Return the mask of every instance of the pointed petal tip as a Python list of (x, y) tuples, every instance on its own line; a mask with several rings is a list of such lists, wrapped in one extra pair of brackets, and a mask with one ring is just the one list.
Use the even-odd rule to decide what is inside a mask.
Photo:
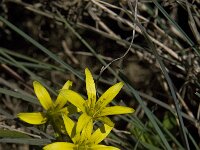
[(33, 83), (33, 87), (34, 87), (39, 84), (40, 86), (41, 84), (39, 81), (35, 80), (34, 80)]
[(86, 89), (88, 97), (88, 103), (89, 107), (94, 107), (96, 102), (96, 89), (94, 80), (92, 75), (90, 71), (88, 71), (90, 70), (86, 68), (85, 70), (86, 82)]
[(87, 66), (85, 69), (85, 73), (87, 71), (90, 71)]
[(70, 89), (71, 85), (72, 87), (73, 82), (69, 80), (63, 85), (62, 89)]
[(85, 72), (86, 77), (88, 74), (91, 75), (92, 75), (91, 71), (87, 68), (86, 67)]
[(35, 80), (34, 79), (33, 84), (39, 82)]
[(124, 84), (123, 82), (122, 82), (120, 82), (116, 83), (119, 84), (122, 88)]

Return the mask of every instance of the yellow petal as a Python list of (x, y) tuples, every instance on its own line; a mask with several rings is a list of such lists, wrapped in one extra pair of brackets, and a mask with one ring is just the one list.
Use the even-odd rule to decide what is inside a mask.
[(71, 143), (63, 142), (56, 142), (45, 146), (44, 148), (43, 146), (43, 150), (74, 150), (76, 147), (77, 146)]
[(72, 131), (76, 131), (74, 130), (75, 124), (66, 114), (62, 114), (62, 118), (63, 118), (66, 130), (68, 134), (75, 144), (76, 141), (73, 140), (73, 138), (75, 134), (76, 133)]
[(114, 106), (110, 107), (106, 107), (103, 109), (102, 110), (99, 114), (98, 116), (102, 116), (113, 115), (125, 114), (129, 113), (133, 113), (135, 110), (129, 107), (121, 106)]
[(71, 90), (67, 90), (63, 89), (65, 90), (61, 90), (59, 94), (60, 95), (64, 96), (66, 99), (67, 100), (71, 103), (77, 107), (82, 111), (85, 112), (85, 107), (84, 106), (85, 100), (77, 93)]
[(88, 98), (88, 103), (90, 107), (94, 108), (96, 101), (96, 90), (94, 81), (91, 73), (88, 68), (85, 69), (86, 81), (86, 87)]
[(115, 98), (115, 97), (119, 92), (123, 86), (123, 84), (124, 83), (120, 82), (116, 84), (111, 87), (104, 93), (103, 94), (99, 99), (96, 104), (96, 108), (101, 110), (103, 108)]
[(81, 135), (80, 141), (78, 142), (82, 143), (84, 140), (87, 144), (87, 141), (91, 136), (93, 129), (93, 121), (91, 118), (87, 125), (83, 128)]
[(80, 133), (85, 126), (92, 120), (92, 117), (89, 116), (85, 113), (83, 113), (79, 118), (77, 123), (76, 132), (76, 133)]
[(54, 104), (56, 105), (54, 106), (58, 109), (61, 109), (67, 102), (67, 100), (65, 96), (64, 97), (63, 93), (60, 92), (58, 95), (56, 100)]
[(65, 85), (61, 88), (64, 89), (68, 89), (72, 86), (73, 82), (69, 80), (64, 84)]
[(107, 135), (109, 134), (113, 127), (107, 126), (109, 125), (104, 124), (104, 125), (97, 129), (91, 136), (90, 140), (89, 140), (92, 145), (96, 145), (106, 138)]
[(35, 93), (38, 99), (45, 110), (48, 110), (53, 104), (53, 103), (50, 96), (48, 92), (39, 82), (35, 81), (33, 83)]
[(68, 107), (65, 107), (61, 109), (57, 112), (67, 114), (69, 113)]
[(112, 146), (98, 145), (94, 145), (90, 147), (90, 150), (120, 150), (120, 149)]
[(32, 113), (20, 113), (16, 116), (18, 117), (25, 122), (28, 122), (26, 123), (37, 125), (46, 123), (47, 119), (48, 118), (44, 117), (44, 114), (39, 112), (36, 112)]
[[(59, 93), (57, 98), (55, 102), (55, 107), (58, 107), (56, 108), (61, 109), (67, 102), (67, 101), (66, 97), (62, 94)], [(68, 80), (64, 85), (62, 88), (63, 91), (63, 89), (68, 90), (72, 85), (72, 81), (70, 81)]]
[(96, 119), (104, 123), (105, 124), (109, 125), (110, 127), (114, 127), (114, 123), (110, 120), (110, 118), (103, 116), (101, 117), (99, 117)]

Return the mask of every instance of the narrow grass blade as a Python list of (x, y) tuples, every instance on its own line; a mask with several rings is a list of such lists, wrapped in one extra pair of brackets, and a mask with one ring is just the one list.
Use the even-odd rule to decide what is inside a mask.
[[(164, 150), (160, 148), (159, 148), (147, 143), (143, 142), (140, 143), (148, 150)], [(136, 150), (138, 149), (133, 149)]]
[(10, 50), (0, 47), (0, 49), (11, 56), (22, 59), (23, 60), (27, 61), (32, 62), (32, 64), (34, 63), (45, 67), (51, 69), (53, 69), (64, 72), (65, 71), (63, 67), (61, 65), (61, 67), (46, 63), (35, 59), (22, 54), (20, 54), (11, 50)]
[(152, 50), (158, 62), (167, 82), (172, 96), (175, 104), (175, 106), (177, 113), (180, 124), (180, 131), (183, 142), (183, 145), (184, 143), (186, 149), (189, 150), (189, 145), (186, 133), (184, 129), (185, 128), (181, 113), (181, 111), (179, 107), (178, 101), (175, 91), (173, 84), (170, 78), (162, 61), (155, 47), (148, 36), (148, 35), (143, 27), (139, 24), (138, 24), (143, 33), (143, 34), (147, 41), (149, 45), (149, 46)]
[(33, 132), (39, 134), (37, 135), (42, 135), (46, 138), (51, 140), (55, 140), (55, 137), (52, 136), (40, 130), (35, 127), (25, 127), (27, 128)]
[(179, 107), (178, 101), (173, 84), (171, 80), (163, 63), (160, 56), (159, 55), (155, 47), (155, 46), (149, 37), (144, 27), (136, 20), (135, 21), (131, 14), (127, 12), (127, 15), (129, 15), (131, 19), (132, 17), (133, 22), (135, 22), (142, 32), (144, 37), (145, 38), (150, 49), (151, 49), (157, 60), (168, 84), (170, 91), (174, 101), (176, 110), (178, 117), (178, 118), (180, 125), (180, 129), (179, 127), (181, 135), (181, 136), (183, 143), (184, 144), (186, 149), (189, 150), (189, 145), (187, 137), (185, 130), (185, 128), (182, 117), (180, 108)]
[(186, 131), (188, 134), (189, 138), (196, 149), (196, 150), (200, 150), (200, 145), (198, 144), (197, 143), (193, 137), (190, 133), (186, 127)]
[(45, 53), (54, 60), (60, 64), (66, 69), (73, 73), (75, 75), (82, 80), (84, 80), (84, 78), (75, 70), (70, 66), (63, 61), (57, 56), (50, 51), (39, 43), (32, 38), (24, 32), (5, 19), (1, 16), (0, 15), (0, 20), (9, 27), (16, 32), (21, 36), (31, 43), (36, 47)]
[[(176, 115), (176, 110), (168, 105), (168, 104), (165, 103), (160, 100), (157, 99), (144, 93), (137, 91), (139, 95), (143, 98), (146, 98), (144, 99), (152, 102), (166, 109), (171, 112), (175, 117)], [(195, 124), (199, 122), (194, 118), (183, 112), (181, 112), (182, 117), (188, 120), (189, 121), (193, 122)]]
[(26, 95), (16, 92), (2, 88), (0, 88), (0, 93), (11, 96), (17, 98), (18, 98), (31, 103), (40, 105), (38, 100), (36, 98), (28, 96), (29, 95)]
[(25, 67), (13, 58), (0, 49), (0, 54), (9, 60), (14, 64), (16, 65), (25, 72), (29, 75), (30, 75), (30, 77), (34, 80), (36, 80), (43, 84), (43, 85), (47, 87), (48, 90), (52, 92), (52, 93), (56, 95), (56, 92), (49, 87), (43, 80), (44, 79), (42, 79), (35, 74), (31, 71)]
[(160, 122), (158, 118), (155, 117), (155, 119), (158, 124), (162, 129), (170, 138), (172, 140), (173, 140), (175, 144), (177, 144), (178, 147), (179, 145), (179, 150), (184, 150), (184, 148), (179, 142), (173, 135), (174, 134), (169, 133), (171, 132), (169, 131), (163, 127), (162, 123)]
[(199, 57), (200, 55), (200, 53), (198, 49), (196, 48), (194, 43), (187, 35), (182, 29), (170, 16), (164, 9), (156, 0), (152, 0), (152, 1), (162, 13), (174, 26), (175, 27), (180, 31), (185, 38), (188, 43), (197, 54)]
[[(32, 63), (24, 62), (19, 62), (20, 64), (26, 68), (36, 69), (51, 70), (53, 69), (45, 65)], [(0, 57), (0, 61), (3, 63), (8, 64), (11, 66), (14, 66), (19, 68), (17, 65), (2, 57)]]
[(0, 109), (0, 114), (4, 115), (4, 117), (5, 115), (7, 119), (13, 119), (16, 118), (1, 108)]
[[(62, 21), (62, 23), (63, 21), (65, 25), (80, 41), (87, 47), (85, 48), (89, 48), (87, 49), (91, 51), (91, 52), (99, 61), (101, 63), (105, 66), (103, 67), (107, 66), (107, 63), (100, 57), (99, 56), (95, 51), (87, 42), (87, 41), (82, 38), (80, 34), (75, 31), (75, 30), (67, 21), (60, 13), (59, 16)], [(112, 68), (108, 66), (108, 70), (119, 80), (121, 81), (121, 79), (118, 75)]]
[(31, 138), (31, 137), (25, 134), (20, 132), (7, 130), (3, 129), (0, 129), (0, 138)]
[(0, 138), (0, 143), (10, 143), (21, 144), (36, 145), (45, 145), (50, 143), (52, 142), (48, 139), (34, 139), (20, 138), (2, 138), (1, 140)]
[[(156, 131), (160, 137), (163, 143), (166, 147), (168, 150), (172, 150), (172, 149), (168, 142), (163, 133), (156, 122), (154, 118), (153, 114), (146, 106), (137, 92), (128, 82), (125, 82), (126, 87), (127, 87), (130, 92), (132, 96), (136, 98), (138, 102), (141, 106), (145, 112), (146, 115), (151, 122), (154, 127)], [(127, 81), (127, 78), (121, 73), (120, 72), (121, 79), (122, 77), (124, 81)]]

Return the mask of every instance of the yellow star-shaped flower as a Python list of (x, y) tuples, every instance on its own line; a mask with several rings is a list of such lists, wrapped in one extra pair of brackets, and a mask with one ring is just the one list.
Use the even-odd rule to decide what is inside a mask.
[(135, 109), (123, 106), (116, 106), (106, 107), (115, 97), (119, 92), (123, 86), (123, 83), (121, 82), (118, 83), (109, 88), (106, 92), (102, 94), (98, 100), (96, 100), (96, 90), (94, 81), (91, 73), (88, 68), (85, 69), (86, 79), (86, 87), (88, 98), (89, 99), (85, 100), (77, 93), (71, 90), (62, 90), (61, 93), (65, 96), (67, 100), (78, 108), (82, 111), (82, 115), (80, 117), (78, 121), (83, 123), (78, 123), (78, 127), (76, 127), (80, 130), (91, 120), (99, 120), (105, 123), (110, 126), (114, 126), (114, 123), (107, 117), (106, 116), (110, 115), (114, 115), (132, 113), (133, 113)]
[(63, 118), (66, 130), (71, 139), (73, 143), (65, 142), (56, 142), (48, 145), (43, 148), (43, 150), (120, 150), (117, 148), (112, 146), (100, 145), (99, 143), (109, 134), (113, 127), (111, 127), (105, 124), (101, 127), (97, 129), (97, 130), (93, 132), (93, 122), (91, 121), (80, 131), (82, 132), (77, 132), (77, 129), (79, 125), (79, 123), (84, 123), (79, 121), (78, 122), (76, 127), (76, 124), (65, 114), (63, 114)]
[[(61, 115), (61, 112), (66, 113), (68, 113), (68, 109), (65, 107), (63, 106), (66, 104), (67, 100), (61, 95), (63, 94), (59, 94), (55, 102), (53, 102), (48, 92), (39, 82), (35, 81), (33, 83), (34, 90), (37, 97), (40, 103), (45, 110), (45, 112), (41, 112), (23, 113), (19, 113), (17, 116), (22, 120), (27, 123), (37, 125), (46, 123), (48, 121), (55, 121), (56, 119), (59, 120), (59, 116)], [(62, 88), (62, 90), (67, 89), (72, 86), (72, 82), (71, 81), (67, 81)]]

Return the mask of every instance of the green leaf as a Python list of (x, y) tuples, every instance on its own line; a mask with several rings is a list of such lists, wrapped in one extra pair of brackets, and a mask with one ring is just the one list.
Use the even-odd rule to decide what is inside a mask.
[(163, 121), (163, 127), (164, 127), (169, 130), (170, 130), (174, 128), (175, 125), (176, 127), (176, 121), (174, 117), (168, 113), (165, 113)]
[(52, 142), (48, 139), (34, 139), (20, 138), (2, 138), (1, 140), (0, 138), (0, 143), (12, 143), (21, 144), (36, 145), (45, 145), (50, 143)]
[(17, 131), (13, 131), (9, 130), (0, 129), (0, 138), (31, 138), (31, 137), (23, 133)]
[(2, 88), (0, 88), (0, 93), (4, 94), (17, 98), (19, 98), (25, 101), (31, 102), (31, 103), (40, 105), (39, 101), (34, 97), (32, 96), (30, 96), (16, 92)]

